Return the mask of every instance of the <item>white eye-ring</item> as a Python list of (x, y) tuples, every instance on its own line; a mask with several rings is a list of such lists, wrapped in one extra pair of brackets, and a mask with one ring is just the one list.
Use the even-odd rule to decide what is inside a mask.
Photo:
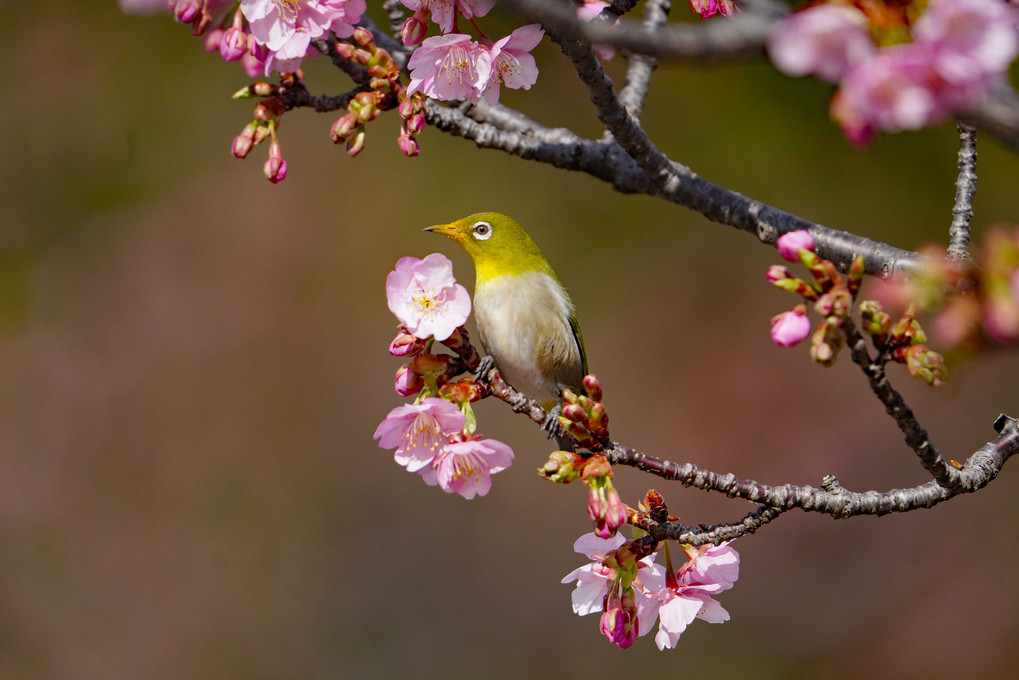
[(478, 221), (472, 227), (473, 237), (479, 240), (487, 240), (492, 236), (493, 228), (490, 223), (483, 221)]

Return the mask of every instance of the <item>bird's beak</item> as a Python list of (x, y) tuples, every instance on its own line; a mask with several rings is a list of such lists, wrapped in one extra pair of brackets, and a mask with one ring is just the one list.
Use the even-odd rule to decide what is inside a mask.
[(449, 237), (455, 240), (458, 240), (459, 233), (453, 224), (441, 224), (430, 226), (425, 228), (424, 231), (436, 233)]

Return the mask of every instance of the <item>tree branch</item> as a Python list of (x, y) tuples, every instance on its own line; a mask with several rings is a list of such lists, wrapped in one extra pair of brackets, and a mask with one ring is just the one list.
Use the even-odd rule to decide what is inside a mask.
[(958, 154), (958, 166), (959, 172), (956, 183), (955, 203), (952, 212), (953, 218), (950, 230), (950, 241), (947, 251), (950, 260), (971, 260), (968, 250), (971, 232), (970, 224), (973, 214), (973, 197), (976, 191), (977, 176), (975, 171), (977, 159), (976, 144), (976, 129), (960, 121), (957, 125), (960, 138), (960, 148)]
[(570, 4), (548, 0), (498, 0), (502, 7), (528, 21), (538, 22), (559, 32), (567, 39), (610, 45), (632, 52), (662, 58), (703, 62), (758, 58), (764, 55), (764, 46), (773, 24), (788, 12), (789, 8), (779, 3), (767, 2), (755, 3), (755, 11), (744, 12), (730, 20), (706, 22), (702, 24), (672, 24), (653, 30), (635, 20), (622, 19), (618, 27), (604, 22), (581, 22)]
[[(884, 491), (853, 492), (845, 489), (829, 476), (822, 483), (823, 488), (793, 485), (771, 486), (752, 480), (741, 480), (731, 474), (720, 474), (691, 463), (677, 463), (646, 454), (616, 442), (609, 442), (600, 452), (614, 465), (626, 465), (660, 477), (703, 490), (723, 493), (730, 497), (736, 497), (774, 509), (753, 520), (750, 515), (737, 524), (755, 528), (774, 518), (772, 513), (795, 508), (845, 518), (860, 515), (881, 515), (932, 507), (959, 494), (977, 491), (995, 478), (1009, 458), (1019, 452), (1019, 421), (1002, 413), (993, 424), (999, 435), (971, 455), (957, 472), (958, 480), (949, 488), (933, 481), (912, 488)], [(490, 388), (490, 395), (508, 404), (514, 412), (521, 413), (540, 426), (544, 425), (548, 415), (538, 402), (517, 391), (503, 380), (495, 368), (482, 378)], [(544, 428), (551, 437), (570, 437), (557, 422)], [(731, 528), (718, 531), (703, 542), (727, 540), (719, 537), (739, 530), (734, 525), (719, 525)], [(683, 534), (683, 529), (669, 529)]]
[(883, 363), (872, 360), (866, 346), (866, 341), (851, 318), (847, 318), (843, 321), (842, 328), (846, 335), (852, 359), (861, 369), (867, 378), (872, 391), (885, 407), (886, 412), (893, 417), (900, 430), (905, 436), (905, 442), (919, 457), (923, 466), (934, 478), (939, 485), (955, 493), (965, 491), (966, 482), (961, 472), (946, 462), (931, 442), (926, 431), (917, 420), (913, 412), (901, 396), (891, 385), (886, 375)]

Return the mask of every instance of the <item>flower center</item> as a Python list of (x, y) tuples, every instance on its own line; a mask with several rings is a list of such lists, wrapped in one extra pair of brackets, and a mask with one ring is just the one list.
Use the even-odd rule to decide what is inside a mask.
[(434, 291), (422, 288), (418, 288), (415, 292), (410, 295), (410, 302), (414, 306), (424, 315), (430, 315), (440, 312), (446, 297), (446, 291), (441, 289), (437, 295)]
[(468, 50), (461, 46), (457, 45), (450, 49), (444, 57), (442, 64), (446, 80), (451, 84), (455, 82), (460, 85), (465, 84), (465, 74), (471, 83), (478, 80), (472, 64)]
[(487, 467), (473, 454), (455, 456), (453, 463), (454, 477), (457, 479), (477, 481), (482, 477), (484, 472)]
[(404, 436), (405, 443), (404, 450), (410, 450), (419, 446), (427, 447), (433, 454), (439, 447), (439, 436), (441, 433), (438, 422), (433, 416), (426, 414), (420, 414), (415, 419), (412, 425), (407, 431)]
[(284, 21), (291, 24), (295, 23), (300, 9), (300, 0), (273, 0), (277, 10), (278, 16)]

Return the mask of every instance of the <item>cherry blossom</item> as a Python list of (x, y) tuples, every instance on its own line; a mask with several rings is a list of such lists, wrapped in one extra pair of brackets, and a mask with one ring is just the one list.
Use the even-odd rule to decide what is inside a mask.
[(439, 486), (446, 493), (457, 493), (469, 500), (477, 496), (485, 496), (491, 488), (491, 475), (504, 470), (510, 466), (514, 458), (513, 450), (505, 444), (493, 439), (469, 439), (465, 441), (447, 444), (434, 459), (431, 466), (420, 470), (420, 474), (426, 483)]
[(801, 76), (811, 74), (829, 82), (838, 82), (850, 67), (866, 59), (876, 51), (876, 46), (866, 30), (867, 22), (865, 15), (855, 7), (842, 5), (826, 4), (814, 6), (803, 11), (794, 13), (780, 23), (768, 41), (768, 52), (773, 63), (781, 70), (790, 76)]
[(349, 37), (366, 9), (365, 0), (241, 0), (241, 11), (250, 24), (251, 33), (257, 43), (265, 46), (269, 52), (269, 58), (265, 60), (266, 73), (271, 70), (287, 71), (296, 69), (306, 54), (311, 40), (322, 37), (331, 31), (338, 37)]
[(477, 103), (486, 92), (492, 73), (492, 56), (489, 50), (462, 33), (431, 37), (424, 40), (408, 61), (408, 66), (411, 70), (411, 81), (407, 91), (408, 96), (420, 91), (431, 98), (446, 101), (464, 99)]
[(490, 50), (492, 70), (491, 77), (484, 93), (485, 101), (493, 105), (499, 100), (500, 84), (512, 89), (529, 89), (537, 81), (538, 69), (534, 58), (529, 52), (540, 43), (545, 31), (537, 24), (530, 24), (514, 30), (511, 34), (494, 43)]
[(448, 443), (451, 436), (461, 434), (467, 420), (463, 412), (452, 403), (435, 397), (426, 397), (420, 404), (402, 405), (392, 410), (380, 424), (372, 437), (378, 440), (381, 448), (396, 448), (394, 456), (397, 462), (413, 473), (430, 466)]
[(455, 281), (450, 260), (442, 254), (434, 253), (424, 258), (404, 257), (398, 261), (394, 270), (387, 276), (386, 289), (389, 308), (405, 326), (408, 332), (419, 338), (426, 339), (431, 336), (440, 341), (447, 339), (455, 329), (466, 321), (471, 309), (471, 301), (466, 289)]

